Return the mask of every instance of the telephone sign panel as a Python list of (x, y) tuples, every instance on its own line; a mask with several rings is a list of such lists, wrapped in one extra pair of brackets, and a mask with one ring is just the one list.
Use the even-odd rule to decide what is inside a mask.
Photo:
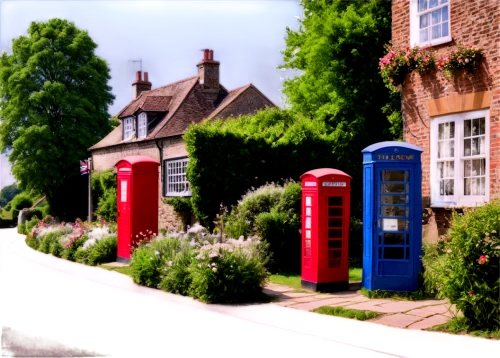
[(418, 289), (418, 276), (421, 266), (422, 227), (421, 216), (422, 211), (421, 170), (421, 155), (422, 151), (419, 147), (401, 142), (383, 142), (369, 146), (363, 150), (364, 189), (363, 206), (364, 247), (363, 260), (363, 286), (369, 290), (408, 291), (414, 291)]
[(324, 168), (309, 171), (301, 176), (302, 186), (302, 287), (316, 291), (336, 291), (348, 289), (348, 238), (350, 214), (350, 183), (351, 177), (340, 170)]

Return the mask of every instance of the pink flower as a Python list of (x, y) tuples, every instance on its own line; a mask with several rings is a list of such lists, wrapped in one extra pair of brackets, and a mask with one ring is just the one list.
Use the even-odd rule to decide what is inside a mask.
[(482, 265), (487, 262), (488, 262), (489, 256), (487, 255), (483, 255), (478, 259), (478, 263), (481, 265)]
[(471, 289), (468, 293), (469, 297), (470, 296), (474, 295), (474, 291), (472, 290)]
[(467, 57), (465, 60), (466, 63), (469, 63), (469, 59)]

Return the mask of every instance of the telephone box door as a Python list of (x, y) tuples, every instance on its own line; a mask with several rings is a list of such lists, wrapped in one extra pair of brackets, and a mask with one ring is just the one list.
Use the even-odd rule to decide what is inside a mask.
[(377, 198), (375, 198), (377, 205), (374, 243), (373, 244), (376, 265), (373, 269), (376, 274), (374, 279), (383, 286), (404, 287), (413, 275), (412, 271), (411, 252), (412, 213), (413, 171), (411, 166), (401, 167), (396, 168), (377, 167), (376, 181), (378, 190)]
[(119, 231), (118, 232), (119, 237), (118, 240), (118, 249), (117, 256), (125, 258), (130, 258), (131, 230), (131, 182), (132, 180), (130, 176), (122, 176), (118, 180), (118, 206), (117, 210), (118, 218), (117, 217)]

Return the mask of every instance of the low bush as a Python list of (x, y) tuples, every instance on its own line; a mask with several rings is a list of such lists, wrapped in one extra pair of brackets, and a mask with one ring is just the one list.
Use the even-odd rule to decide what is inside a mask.
[(496, 329), (500, 328), (500, 278), (500, 201), (496, 200), (481, 207), (464, 209), (463, 214), (453, 213), (451, 227), (446, 236), (435, 248), (426, 248), (423, 262), (425, 271), (424, 275), (426, 287), (430, 290), (437, 292), (439, 296), (448, 298), (463, 313), (465, 321), (469, 329)]
[[(25, 223), (25, 228), (26, 226), (25, 233), (26, 234), (28, 234), (32, 232), (32, 231), (37, 225), (40, 220), (35, 214), (34, 216), (32, 216), (30, 220)], [(42, 217), (41, 215), (40, 217)]]
[(223, 244), (205, 245), (201, 247), (199, 253), (188, 268), (192, 280), (189, 290), (190, 295), (204, 302), (223, 303), (235, 303), (258, 299), (262, 291), (262, 287), (268, 278), (266, 267), (267, 260), (266, 245), (256, 241), (230, 240)]
[(87, 248), (88, 254), (86, 263), (93, 266), (103, 263), (112, 262), (116, 261), (117, 245), (117, 235), (110, 235), (98, 241), (89, 248)]
[(192, 278), (189, 271), (189, 267), (196, 255), (196, 252), (192, 245), (186, 240), (182, 240), (179, 246), (179, 251), (177, 252), (172, 260), (163, 265), (163, 270), (160, 283), (158, 287), (165, 291), (184, 295), (188, 295), (190, 286), (192, 282)]
[(26, 226), (23, 222), (22, 224), (18, 224), (17, 228), (17, 232), (20, 234), (26, 234)]

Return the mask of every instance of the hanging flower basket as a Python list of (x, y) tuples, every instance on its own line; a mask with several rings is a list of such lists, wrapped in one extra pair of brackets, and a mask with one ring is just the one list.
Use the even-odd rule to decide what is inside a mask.
[(449, 55), (442, 58), (437, 62), (438, 68), (443, 71), (445, 77), (450, 78), (460, 71), (466, 71), (470, 73), (474, 72), (478, 68), (481, 61), (483, 57), (483, 51), (479, 49), (474, 46), (468, 45), (457, 45), (458, 49), (452, 51)]
[(394, 50), (388, 47), (388, 52), (379, 62), (380, 73), (386, 86), (392, 91), (399, 91), (402, 84), (407, 74), (411, 73), (412, 71), (416, 70), (421, 74), (436, 68), (436, 59), (434, 55), (426, 49), (422, 49), (417, 46), (412, 48), (407, 47), (403, 50)]

